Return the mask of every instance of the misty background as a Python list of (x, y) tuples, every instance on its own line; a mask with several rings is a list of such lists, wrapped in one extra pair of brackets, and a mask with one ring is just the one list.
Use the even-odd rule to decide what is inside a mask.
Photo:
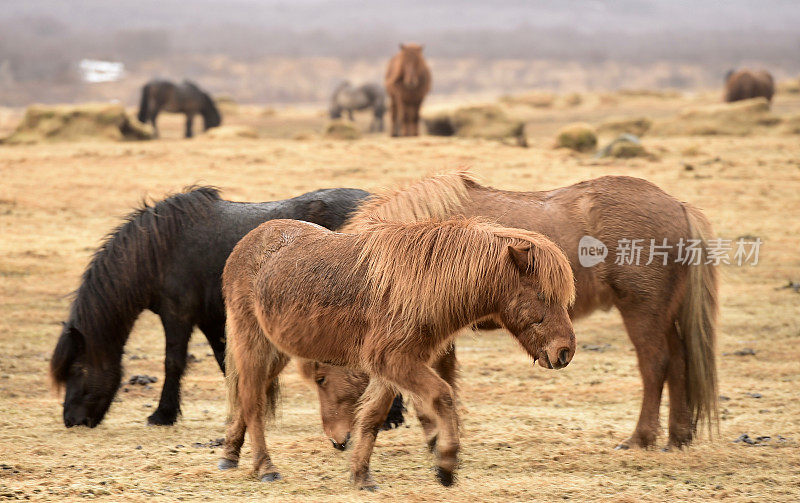
[[(35, 103), (119, 100), (128, 105), (136, 103), (140, 86), (150, 78), (193, 79), (216, 95), (226, 95), (240, 102), (269, 103), (319, 102), (326, 99), (339, 80), (381, 81), (386, 63), (401, 41), (422, 42), (433, 71), (433, 93), (442, 95), (520, 92), (537, 89), (560, 92), (629, 89), (689, 89), (721, 87), (726, 70), (740, 65), (767, 69), (779, 80), (800, 75), (800, 2), (787, 0), (670, 1), (634, 0), (603, 2), (592, 0), (562, 0), (487, 2), (478, 1), (302, 0), (142, 0), (124, 2), (113, 0), (4, 0), (0, 12), (0, 106), (18, 106)], [(89, 83), (82, 79), (78, 64), (85, 58), (124, 63), (126, 73), (115, 82)]]

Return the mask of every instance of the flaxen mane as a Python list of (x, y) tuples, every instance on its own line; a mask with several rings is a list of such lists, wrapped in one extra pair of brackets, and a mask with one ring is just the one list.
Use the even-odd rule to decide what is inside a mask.
[(363, 222), (358, 237), (361, 249), (359, 262), (367, 268), (367, 278), (375, 300), (388, 303), (388, 310), (394, 318), (409, 326), (432, 326), (433, 320), (445, 322), (466, 322), (475, 318), (474, 313), (464, 313), (464, 306), (478, 307), (489, 288), (489, 298), (499, 297), (501, 293), (518, 285), (520, 275), (509, 255), (508, 247), (529, 248), (529, 268), (539, 284), (539, 292), (546, 301), (566, 306), (573, 302), (575, 294), (573, 275), (568, 260), (558, 246), (540, 234), (531, 231), (502, 227), (480, 219), (455, 218), (444, 222), (435, 220), (401, 223), (374, 219)]
[(465, 171), (435, 175), (394, 190), (387, 190), (372, 196), (360, 206), (343, 228), (342, 232), (358, 232), (365, 222), (375, 218), (380, 219), (405, 222), (432, 219), (446, 219), (459, 212), (469, 197), (467, 190), (468, 185), (476, 183), (473, 177)]
[[(69, 320), (82, 335), (83, 347), (88, 359), (99, 366), (103, 366), (118, 358), (137, 316), (150, 302), (151, 289), (147, 285), (155, 285), (162, 268), (163, 258), (167, 256), (174, 239), (189, 220), (200, 217), (220, 199), (218, 189), (211, 187), (189, 187), (184, 193), (176, 194), (154, 205), (143, 202), (141, 207), (127, 216), (124, 222), (110, 233), (95, 253), (82, 277), (80, 286), (74, 293)], [(62, 336), (57, 345), (51, 361), (51, 374), (56, 384), (66, 382), (72, 360), (77, 354), (74, 339)]]

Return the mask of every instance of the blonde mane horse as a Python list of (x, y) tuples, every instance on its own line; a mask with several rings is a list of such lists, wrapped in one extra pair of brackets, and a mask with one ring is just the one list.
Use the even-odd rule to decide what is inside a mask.
[[(512, 192), (482, 186), (464, 171), (430, 177), (396, 190), (390, 190), (370, 197), (343, 228), (343, 232), (357, 232), (375, 218), (407, 222), (419, 220), (449, 218), (456, 215), (488, 217), (500, 224), (540, 232), (559, 244), (568, 256), (576, 279), (577, 298), (569, 313), (573, 319), (589, 315), (595, 310), (615, 307), (620, 311), (628, 334), (636, 350), (644, 391), (639, 421), (632, 435), (616, 447), (653, 447), (660, 429), (659, 410), (664, 383), (670, 388), (669, 445), (678, 447), (691, 443), (699, 423), (706, 422), (710, 433), (718, 421), (716, 357), (717, 271), (705, 262), (691, 266), (680, 262), (676, 245), (694, 240), (705, 253), (712, 232), (710, 224), (697, 208), (678, 201), (648, 181), (630, 177), (608, 176), (549, 191), (535, 192)], [(317, 381), (325, 429), (334, 441), (344, 442), (354, 416), (346, 410), (347, 400), (339, 400), (342, 391), (357, 397), (357, 379), (343, 380), (344, 375), (353, 371), (320, 364), (301, 368), (304, 376)], [(636, 265), (616, 260), (614, 247), (623, 240), (649, 245), (652, 241), (661, 246), (665, 240), (673, 246), (664, 257), (650, 262), (645, 250)], [(607, 248), (608, 254), (601, 262), (581, 265), (578, 246), (586, 235)], [(454, 348), (450, 348), (435, 365), (446, 370), (452, 386), (456, 367)], [(418, 411), (429, 445), (435, 445), (437, 432), (429, 417)]]
[(438, 478), (443, 485), (452, 485), (459, 443), (453, 388), (430, 367), (460, 329), (482, 319), (491, 319), (508, 329), (528, 354), (544, 368), (566, 367), (575, 352), (575, 340), (567, 308), (574, 298), (573, 276), (567, 259), (556, 245), (536, 232), (506, 228), (477, 219), (401, 223), (365, 220), (359, 235), (335, 233), (313, 224), (288, 220), (274, 220), (257, 227), (239, 242), (227, 260), (222, 279), (228, 322), (226, 361), (230, 421), (220, 468), (236, 467), (246, 431), (250, 432), (256, 475), (264, 482), (280, 477), (268, 454), (264, 437), (264, 417), (275, 410), (276, 379), (291, 356), (349, 367), (369, 374), (370, 380), (356, 419), (357, 444), (351, 460), (353, 479), (359, 488), (375, 489), (369, 473), (369, 461), (377, 432), (398, 389), (411, 395), (434, 421), (438, 432)]

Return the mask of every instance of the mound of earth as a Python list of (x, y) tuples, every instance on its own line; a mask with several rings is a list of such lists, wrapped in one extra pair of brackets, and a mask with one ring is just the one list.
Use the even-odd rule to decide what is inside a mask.
[(524, 130), (524, 122), (510, 117), (499, 105), (477, 105), (458, 109), (452, 112), (444, 112), (425, 119), (426, 127), (428, 134), (439, 136), (456, 136), (468, 138), (481, 138), (495, 140), (505, 140), (510, 139), (520, 146), (527, 146)]
[(355, 124), (353, 123), (341, 120), (335, 120), (328, 123), (323, 132), (323, 134), (326, 138), (342, 140), (355, 140), (361, 138), (361, 132)]
[(614, 118), (608, 120), (599, 125), (597, 129), (599, 134), (607, 134), (611, 135), (630, 134), (640, 137), (644, 135), (649, 130), (652, 125), (652, 121), (644, 117), (637, 117), (635, 118), (622, 118), (618, 119)]
[(595, 130), (591, 125), (583, 123), (574, 123), (564, 127), (557, 133), (556, 144), (556, 148), (566, 148), (580, 152), (587, 152), (595, 149), (597, 145), (597, 134)]
[(231, 126), (229, 125), (212, 128), (204, 132), (199, 138), (218, 139), (231, 139), (246, 138), (253, 139), (258, 138), (258, 133), (256, 129), (252, 127), (239, 125)]
[(32, 105), (28, 107), (22, 120), (15, 130), (4, 142), (12, 144), (25, 143), (34, 143), (50, 141), (73, 141), (94, 139), (117, 140), (144, 140), (153, 138), (152, 129), (129, 117), (122, 105), (115, 104), (92, 103), (75, 105)]
[(760, 129), (776, 125), (781, 122), (780, 118), (771, 113), (768, 101), (762, 97), (752, 99), (684, 109), (677, 117), (656, 122), (651, 129), (650, 133), (657, 136), (727, 135), (749, 135)]

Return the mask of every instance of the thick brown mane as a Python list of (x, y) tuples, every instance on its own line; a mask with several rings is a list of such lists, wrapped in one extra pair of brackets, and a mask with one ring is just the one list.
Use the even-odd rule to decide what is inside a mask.
[(343, 232), (358, 232), (365, 223), (375, 219), (407, 222), (434, 219), (446, 219), (458, 214), (469, 197), (467, 190), (469, 184), (477, 184), (476, 180), (466, 171), (435, 175), (393, 190), (387, 190), (372, 196), (360, 206), (343, 228)]
[(402, 223), (375, 219), (363, 222), (358, 237), (361, 249), (359, 260), (367, 269), (367, 278), (373, 297), (382, 303), (381, 308), (386, 309), (405, 324), (413, 326), (430, 326), (437, 320), (467, 323), (475, 318), (474, 313), (463, 313), (466, 305), (478, 310), (483, 299), (499, 297), (501, 293), (519, 285), (520, 274), (509, 257), (508, 247), (530, 248), (529, 263), (542, 295), (547, 301), (567, 306), (574, 300), (575, 290), (572, 272), (568, 260), (559, 247), (537, 232), (502, 227), (480, 219), (455, 218), (447, 221), (428, 220)]

